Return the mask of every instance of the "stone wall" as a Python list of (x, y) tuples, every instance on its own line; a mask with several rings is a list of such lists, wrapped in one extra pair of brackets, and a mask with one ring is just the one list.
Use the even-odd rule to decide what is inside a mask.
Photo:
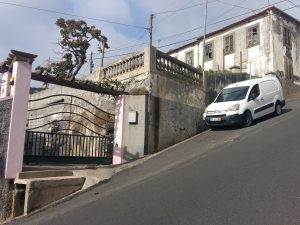
[[(67, 113), (71, 111), (82, 115), (95, 123), (99, 125), (110, 126), (99, 119), (97, 117), (103, 118), (110, 121), (113, 121), (114, 116), (108, 118), (106, 113), (100, 111), (91, 105), (79, 99), (72, 97), (65, 97), (60, 96), (56, 97), (52, 97), (41, 101), (31, 102), (30, 101), (28, 109), (34, 109), (39, 108), (58, 101), (62, 101), (67, 104), (63, 104), (53, 105), (49, 107), (39, 110), (29, 112), (28, 117), (33, 118), (40, 117), (59, 112), (66, 112), (62, 114), (57, 113), (57, 121), (62, 119), (66, 120), (71, 119), (85, 124), (86, 120), (79, 116), (71, 115)], [(73, 95), (84, 99), (96, 106), (102, 110), (109, 113), (114, 113), (115, 105), (115, 101), (114, 97), (70, 88), (60, 86), (56, 86), (56, 87), (49, 89), (30, 95), (30, 99), (38, 99), (47, 97), (53, 95), (64, 94), (69, 95)], [(30, 121), (29, 124), (29, 128), (37, 127), (49, 122), (53, 121), (53, 116), (50, 116), (43, 119)], [(75, 123), (71, 125), (71, 129), (79, 130), (87, 135), (94, 135), (91, 131), (86, 130), (82, 127), (78, 127), (79, 125)], [(86, 124), (93, 130), (101, 134), (105, 134), (105, 130), (91, 124)], [(49, 126), (46, 126), (39, 129), (41, 131), (48, 132)], [(68, 104), (68, 103), (77, 104), (85, 109)], [(96, 117), (87, 112), (91, 112), (97, 116)]]
[[(151, 47), (144, 49), (143, 53), (139, 53), (135, 58), (131, 56), (125, 58), (126, 60), (116, 62), (103, 69), (108, 69), (111, 78), (124, 82), (128, 82), (126, 91), (132, 94), (137, 94), (141, 95), (145, 94), (149, 96), (147, 103), (148, 107), (140, 105), (143, 108), (148, 108), (145, 121), (146, 125), (145, 142), (145, 153), (150, 154), (161, 150), (186, 139), (202, 131), (202, 116), (205, 106), (205, 93), (203, 89), (202, 76), (199, 70)], [(134, 128), (133, 125), (128, 127)]]
[(202, 87), (202, 83), (190, 80), (186, 80), (178, 79), (165, 73), (151, 73), (151, 84), (152, 88), (150, 102), (150, 113), (149, 117), (150, 121), (149, 126), (149, 154), (163, 149), (186, 139), (202, 131), (202, 114), (205, 107), (204, 103), (205, 97), (205, 93)]
[(6, 159), (6, 154), (9, 135), (9, 132), (12, 102), (12, 98), (8, 98), (0, 101), (0, 136), (0, 203), (1, 201), (0, 208), (0, 222), (4, 220), (10, 216), (11, 207), (12, 199), (12, 190), (13, 186), (9, 181), (4, 178), (4, 174)]
[(284, 94), (284, 97), (287, 99), (293, 99), (300, 98), (300, 86), (299, 84), (297, 85), (291, 80), (282, 79), (281, 82)]

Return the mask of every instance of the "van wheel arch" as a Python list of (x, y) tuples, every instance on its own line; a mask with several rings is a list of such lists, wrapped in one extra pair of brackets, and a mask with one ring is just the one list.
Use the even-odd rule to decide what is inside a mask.
[(282, 106), (280, 101), (278, 99), (275, 104), (275, 107), (274, 112), (275, 116), (278, 116), (282, 114)]
[(243, 128), (244, 127), (248, 127), (252, 125), (253, 121), (253, 119), (251, 111), (247, 109), (247, 111), (246, 109), (242, 115), (242, 120), (241, 118), (242, 123)]

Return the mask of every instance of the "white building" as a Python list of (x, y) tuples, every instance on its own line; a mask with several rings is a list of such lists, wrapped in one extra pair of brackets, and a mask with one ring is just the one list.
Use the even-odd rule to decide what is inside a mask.
[[(294, 18), (286, 13), (275, 7), (270, 7), (264, 11), (242, 20), (216, 31), (206, 35), (204, 57), (204, 66), (205, 70), (229, 70), (233, 68), (237, 68), (242, 72), (246, 72), (254, 76), (263, 76), (269, 73), (279, 73), (288, 79), (296, 78), (300, 78), (300, 21)], [(198, 40), (167, 52), (172, 56), (193, 66), (197, 67), (202, 65), (203, 45), (203, 37), (200, 37)]]

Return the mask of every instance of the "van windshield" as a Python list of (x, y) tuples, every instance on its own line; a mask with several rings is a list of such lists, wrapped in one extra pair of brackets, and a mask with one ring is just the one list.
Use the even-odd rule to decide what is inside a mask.
[(216, 99), (215, 102), (221, 102), (236, 101), (241, 100), (245, 98), (248, 90), (249, 88), (249, 86), (240, 86), (242, 87), (237, 87), (224, 89), (222, 90)]

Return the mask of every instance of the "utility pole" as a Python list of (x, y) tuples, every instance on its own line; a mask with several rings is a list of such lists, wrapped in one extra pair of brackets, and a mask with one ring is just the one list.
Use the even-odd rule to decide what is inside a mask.
[(99, 51), (101, 54), (101, 61), (100, 66), (103, 67), (104, 59), (104, 57), (105, 49), (109, 49), (109, 47), (107, 43), (107, 39), (108, 40), (105, 36), (102, 36), (101, 39), (102, 39), (101, 42), (101, 46), (99, 46)]
[(90, 59), (90, 75), (93, 71), (94, 66), (93, 59), (93, 52), (91, 52)]
[(204, 65), (205, 51), (205, 47), (206, 35), (207, 19), (207, 12), (208, 4), (208, 0), (206, 0), (205, 5), (205, 19), (204, 30), (203, 41), (203, 45), (202, 60), (202, 69), (204, 73)]
[(149, 35), (149, 45), (152, 46), (152, 38), (153, 26), (153, 22), (154, 14), (150, 14), (150, 20)]

